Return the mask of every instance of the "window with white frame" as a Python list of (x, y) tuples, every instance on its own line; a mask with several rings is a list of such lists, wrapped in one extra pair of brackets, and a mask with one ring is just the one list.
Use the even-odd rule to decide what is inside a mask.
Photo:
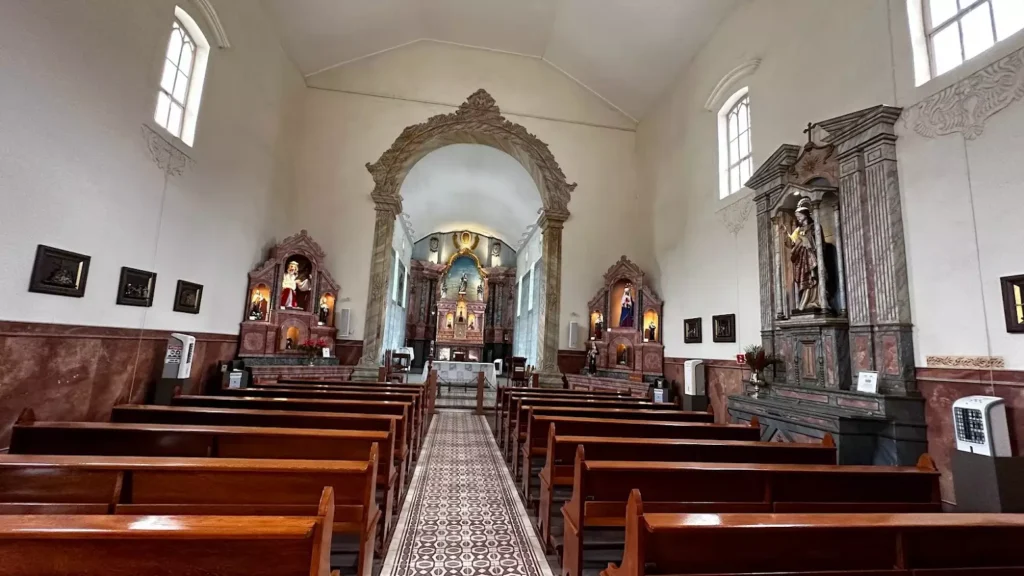
[(742, 88), (726, 101), (719, 114), (719, 153), (720, 175), (720, 198), (725, 198), (742, 189), (746, 181), (750, 178), (752, 171), (751, 128), (750, 100), (747, 88)]
[(162, 70), (154, 117), (156, 123), (189, 146), (193, 144), (209, 52), (209, 44), (195, 21), (181, 7), (176, 7), (170, 37), (162, 64)]
[(955, 68), (1020, 30), (1024, 27), (1024, 0), (922, 0), (924, 24), (932, 77), (937, 77)]

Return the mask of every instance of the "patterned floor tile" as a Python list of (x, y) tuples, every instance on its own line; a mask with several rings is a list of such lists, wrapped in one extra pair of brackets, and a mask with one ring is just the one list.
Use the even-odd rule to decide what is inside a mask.
[(485, 421), (480, 417), (467, 412), (441, 412), (434, 418), (424, 451), (424, 456), (417, 467), (395, 536), (382, 566), (381, 576), (553, 576)]

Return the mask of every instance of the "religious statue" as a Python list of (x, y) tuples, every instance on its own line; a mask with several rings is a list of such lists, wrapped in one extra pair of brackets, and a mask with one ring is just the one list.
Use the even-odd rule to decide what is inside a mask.
[(594, 334), (591, 336), (595, 339), (600, 339), (602, 333), (604, 329), (604, 320), (603, 313), (598, 312), (594, 324)]
[(656, 342), (656, 332), (657, 328), (653, 320), (651, 320), (647, 328), (645, 338), (652, 342)]
[(814, 220), (811, 215), (810, 202), (806, 197), (799, 201), (795, 212), (797, 221), (797, 225), (792, 232), (786, 234), (786, 245), (791, 248), (790, 258), (793, 268), (793, 275), (798, 301), (795, 311), (806, 311), (818, 309), (819, 299), (819, 264), (817, 255)]
[(477, 291), (476, 289), (478, 300), (483, 300), (484, 287), (482, 282), (477, 287)]
[(318, 325), (327, 325), (329, 318), (330, 309), (328, 305), (326, 297), (322, 297), (319, 302), (318, 319)]
[(468, 285), (468, 275), (464, 272), (460, 280), (459, 288), (458, 292), (460, 295), (464, 295), (467, 293)]
[(292, 338), (286, 338), (285, 350), (293, 350), (294, 348), (294, 342)]
[(587, 355), (587, 364), (589, 368), (589, 373), (594, 375), (597, 371), (598, 348), (596, 344), (592, 344), (589, 349)]
[(469, 324), (468, 329), (472, 331), (476, 329), (475, 326), (475, 320), (471, 318), (469, 322)]
[(628, 348), (624, 345), (619, 345), (617, 351), (616, 360), (618, 365), (629, 365), (628, 354)]
[(631, 285), (627, 284), (624, 290), (621, 303), (619, 327), (633, 327), (634, 323), (634, 309), (633, 300), (631, 294)]
[(300, 276), (299, 265), (297, 261), (289, 261), (286, 270), (282, 280), (282, 289), (280, 301), (280, 309), (301, 309), (298, 300), (299, 292), (308, 292), (310, 289), (310, 282), (308, 278)]
[(442, 279), (440, 287), (441, 298), (446, 298), (447, 296), (447, 276), (446, 276), (442, 278)]
[(268, 310), (267, 301), (260, 292), (257, 291), (253, 293), (249, 315), (249, 320), (263, 320), (266, 318)]

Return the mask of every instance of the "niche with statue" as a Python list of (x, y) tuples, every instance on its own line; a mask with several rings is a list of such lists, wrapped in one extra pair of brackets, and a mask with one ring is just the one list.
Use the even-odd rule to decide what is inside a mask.
[(271, 249), (267, 260), (250, 272), (245, 317), (241, 325), (239, 357), (300, 356), (299, 346), (310, 340), (326, 342), (332, 356), (336, 334), (334, 315), (339, 285), (324, 267), (325, 253), (306, 231), (302, 230)]
[(646, 275), (640, 268), (623, 255), (605, 274), (603, 286), (588, 304), (589, 330), (588, 352), (593, 359), (597, 375), (639, 381), (652, 380), (662, 375), (664, 352), (661, 333), (663, 302), (654, 290), (646, 282)]

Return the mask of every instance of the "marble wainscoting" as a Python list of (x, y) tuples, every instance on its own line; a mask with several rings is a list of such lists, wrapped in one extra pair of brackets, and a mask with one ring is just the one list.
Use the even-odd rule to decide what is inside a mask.
[[(114, 404), (128, 401), (142, 402), (153, 384), (160, 378), (169, 331), (0, 321), (0, 450), (9, 445), (11, 427), (23, 409), (32, 408), (40, 420), (107, 420)], [(238, 346), (238, 335), (187, 332), (197, 338), (190, 381), (194, 390), (202, 390), (211, 383), (219, 382), (218, 362), (235, 358)]]
[[(716, 423), (729, 423), (728, 406), (728, 396), (742, 394), (744, 390), (744, 380), (749, 378), (749, 370), (744, 366), (736, 364), (735, 360), (703, 359), (706, 389), (710, 404), (713, 406)], [(666, 380), (674, 383), (676, 395), (682, 395), (684, 383), (684, 362), (691, 358), (666, 357), (664, 361), (664, 373)]]
[(943, 501), (955, 505), (955, 495), (950, 466), (952, 454), (955, 449), (952, 416), (952, 405), (955, 400), (968, 395), (985, 395), (1002, 397), (1006, 402), (1008, 422), (1011, 434), (1011, 444), (1016, 455), (1024, 455), (1024, 371), (988, 369), (932, 368), (916, 368), (917, 386), (926, 400), (926, 412), (928, 449), (941, 473), (940, 483)]
[(351, 340), (337, 339), (335, 342), (335, 354), (339, 360), (340, 365), (345, 366), (354, 366), (358, 364), (362, 354), (363, 344), (363, 340)]

